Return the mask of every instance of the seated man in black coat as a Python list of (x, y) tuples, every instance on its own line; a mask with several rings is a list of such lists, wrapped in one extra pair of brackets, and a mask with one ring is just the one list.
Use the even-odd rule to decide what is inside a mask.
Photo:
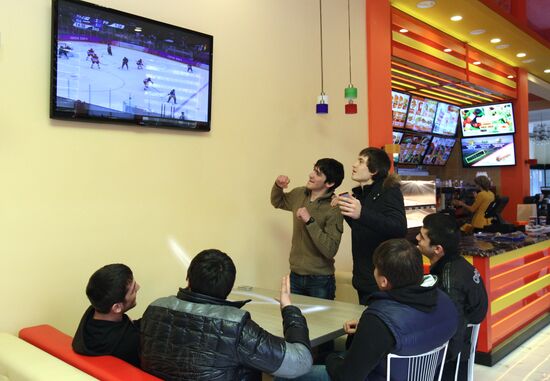
[(261, 380), (261, 372), (292, 378), (304, 374), (311, 368), (312, 360), (307, 323), (300, 310), (291, 304), (289, 276), (283, 278), (280, 297), (281, 312), (283, 318), (284, 338), (274, 336), (257, 325), (251, 318), (249, 312), (239, 309), (247, 302), (231, 302), (226, 299), (234, 285), (236, 270), (233, 262), (228, 255), (218, 250), (213, 249), (202, 251), (192, 260), (187, 273), (188, 287), (180, 289), (177, 295), (158, 299), (151, 304), (144, 313), (141, 324), (142, 344), (141, 368), (167, 381)]
[(136, 295), (140, 287), (134, 278), (131, 269), (123, 264), (110, 264), (99, 269), (91, 276), (87, 285), (86, 292), (91, 305), (84, 313), (74, 337), (72, 344), (74, 351), (80, 354), (94, 356), (107, 355), (112, 355), (139, 367), (139, 320), (133, 322), (125, 313), (136, 305)]
[(466, 380), (470, 347), (470, 332), (467, 328), (467, 324), (479, 324), (484, 319), (488, 309), (488, 298), (483, 281), (478, 270), (459, 254), (460, 231), (456, 220), (448, 215), (439, 213), (426, 216), (423, 221), (423, 226), (417, 236), (418, 246), (423, 255), (431, 261), (430, 273), (438, 277), (438, 287), (446, 292), (454, 303), (459, 313), (459, 325), (456, 333), (450, 341), (446, 358), (447, 362), (444, 369), (443, 380), (454, 380), (458, 354), (461, 353), (458, 380)]

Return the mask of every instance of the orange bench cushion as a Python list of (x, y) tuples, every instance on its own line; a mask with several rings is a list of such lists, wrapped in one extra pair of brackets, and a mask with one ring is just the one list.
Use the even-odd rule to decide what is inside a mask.
[(103, 381), (159, 381), (160, 379), (143, 371), (124, 361), (113, 356), (86, 356), (77, 354), (72, 348), (72, 338), (64, 333), (49, 325), (40, 325), (21, 329), (18, 336), (24, 340), (50, 354), (79, 369), (86, 373)]

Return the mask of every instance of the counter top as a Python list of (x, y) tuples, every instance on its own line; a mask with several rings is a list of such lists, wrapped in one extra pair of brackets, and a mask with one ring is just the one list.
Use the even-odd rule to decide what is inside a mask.
[(475, 236), (477, 235), (463, 236), (461, 239), (459, 250), (462, 255), (469, 256), (490, 257), (508, 252), (531, 245), (548, 240), (550, 239), (550, 235), (546, 234), (534, 237), (532, 236), (527, 236), (522, 240), (520, 240), (521, 236), (525, 234), (517, 231), (516, 233), (499, 235), (498, 233), (484, 233), (481, 235)]

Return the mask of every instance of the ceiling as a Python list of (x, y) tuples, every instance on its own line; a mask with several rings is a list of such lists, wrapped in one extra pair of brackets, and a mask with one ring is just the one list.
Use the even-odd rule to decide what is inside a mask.
[[(499, 13), (485, 5), (481, 0), (436, 0), (433, 7), (425, 9), (416, 6), (422, 0), (391, 0), (391, 5), (400, 10), (504, 62), (509, 65), (524, 68), (530, 73), (550, 83), (550, 73), (545, 73), (544, 70), (550, 70), (550, 41), (544, 38), (550, 38), (550, 0), (528, 0), (527, 15), (534, 15), (530, 22), (535, 27), (537, 32), (522, 29)], [(451, 21), (450, 17), (458, 14), (463, 17), (460, 21)], [(475, 30), (485, 30), (483, 34), (470, 34)], [(495, 43), (489, 42), (494, 38), (500, 38), (501, 42)], [(526, 53), (525, 57), (517, 58), (516, 53)], [(508, 1), (493, 1), (505, 6)]]

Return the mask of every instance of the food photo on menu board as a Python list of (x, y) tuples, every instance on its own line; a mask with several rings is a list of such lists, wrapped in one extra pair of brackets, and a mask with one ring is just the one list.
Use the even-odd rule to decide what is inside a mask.
[(513, 135), (504, 135), (502, 136), (490, 136), (470, 138), (463, 138), (461, 144), (463, 163), (464, 167), (478, 167), (501, 166), (510, 166), (515, 165), (515, 155)]
[(423, 161), (423, 165), (445, 165), (447, 162), (450, 156), (455, 143), (455, 138), (446, 138), (434, 136), (426, 151)]
[(411, 99), (409, 109), (407, 116), (405, 128), (420, 132), (431, 132), (433, 123), (435, 117), (437, 105), (437, 101), (415, 96), (412, 96)]
[(429, 145), (432, 136), (422, 135), (404, 134), (400, 146), (400, 154), (399, 163), (404, 164), (421, 164), (424, 155)]
[(515, 130), (512, 104), (508, 103), (491, 105), (470, 107), (461, 109), (460, 114), (462, 129), (462, 133), (464, 137), (500, 134), (514, 133)]
[(405, 118), (407, 111), (410, 99), (410, 95), (403, 93), (392, 91), (392, 127), (399, 128), (403, 128), (405, 124)]
[(393, 144), (399, 144), (401, 141), (403, 134), (403, 132), (395, 131), (392, 132), (393, 136)]
[(460, 108), (457, 106), (452, 105), (441, 102), (439, 102), (437, 108), (434, 124), (432, 133), (449, 136), (455, 136), (459, 118)]

